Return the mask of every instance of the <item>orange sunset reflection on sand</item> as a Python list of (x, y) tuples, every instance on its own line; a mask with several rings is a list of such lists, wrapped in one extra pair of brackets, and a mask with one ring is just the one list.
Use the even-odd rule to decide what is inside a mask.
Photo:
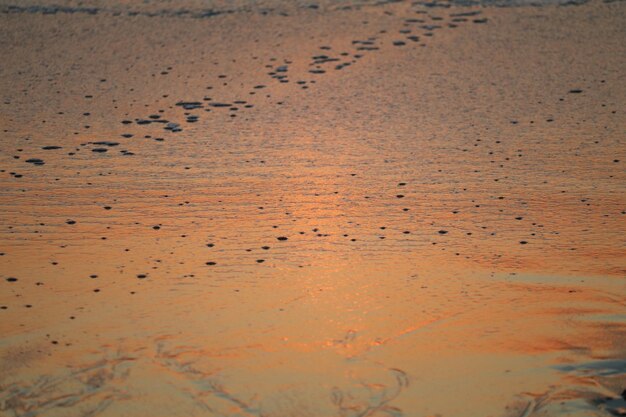
[(459, 417), (615, 416), (626, 411), (625, 231), (624, 64), (624, 2), (591, 1), (575, 5), (459, 2), (391, 2), (323, 0), (314, 4), (280, 1), (99, 1), (15, 4), (0, 0), (0, 37), (4, 53), (0, 123), (0, 416), (26, 416)]

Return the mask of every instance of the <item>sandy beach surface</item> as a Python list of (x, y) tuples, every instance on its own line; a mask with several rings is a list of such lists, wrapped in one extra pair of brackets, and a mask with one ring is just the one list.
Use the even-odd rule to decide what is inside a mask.
[(626, 416), (626, 4), (622, 1), (505, 2), (439, 1), (278, 1), (0, 0), (0, 415), (14, 417), (147, 416), (338, 417), (459, 417)]

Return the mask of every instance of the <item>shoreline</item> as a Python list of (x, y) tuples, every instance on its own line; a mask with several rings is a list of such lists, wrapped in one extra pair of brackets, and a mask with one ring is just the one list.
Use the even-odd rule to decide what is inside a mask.
[(625, 225), (624, 69), (626, 8), (623, 3), (593, 1), (579, 6), (507, 7), (434, 7), (404, 2), (337, 11), (342, 4), (329, 2), (291, 14), (222, 14), (203, 19), (165, 17), (149, 2), (134, 17), (97, 12), (3, 13), (0, 4), (0, 46), (8, 59), (2, 68), (0, 127), (0, 414), (43, 416), (372, 416), (609, 416), (624, 411), (626, 340), (624, 247)]

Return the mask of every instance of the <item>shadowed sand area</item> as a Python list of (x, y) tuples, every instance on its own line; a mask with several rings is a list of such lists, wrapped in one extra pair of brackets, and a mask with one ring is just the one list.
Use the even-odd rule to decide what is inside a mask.
[(0, 416), (215, 416), (300, 417), (626, 416), (626, 133), (626, 3), (601, 1), (531, 4), (526, 2), (258, 1), (0, 1)]

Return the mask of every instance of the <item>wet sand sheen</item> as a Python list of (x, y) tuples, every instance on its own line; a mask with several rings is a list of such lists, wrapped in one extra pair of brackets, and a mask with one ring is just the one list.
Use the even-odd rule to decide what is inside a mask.
[(207, 416), (472, 416), (619, 415), (626, 410), (625, 300), (624, 96), (625, 17), (623, 3), (593, 2), (581, 5), (500, 8), (441, 3), (346, 4), (321, 2), (318, 6), (272, 3), (265, 8), (240, 4), (210, 9), (192, 1), (173, 9), (157, 3), (106, 5), (95, 1), (82, 6), (1, 5), (0, 39), (7, 58), (1, 79), (0, 232), (0, 414), (20, 416)]

